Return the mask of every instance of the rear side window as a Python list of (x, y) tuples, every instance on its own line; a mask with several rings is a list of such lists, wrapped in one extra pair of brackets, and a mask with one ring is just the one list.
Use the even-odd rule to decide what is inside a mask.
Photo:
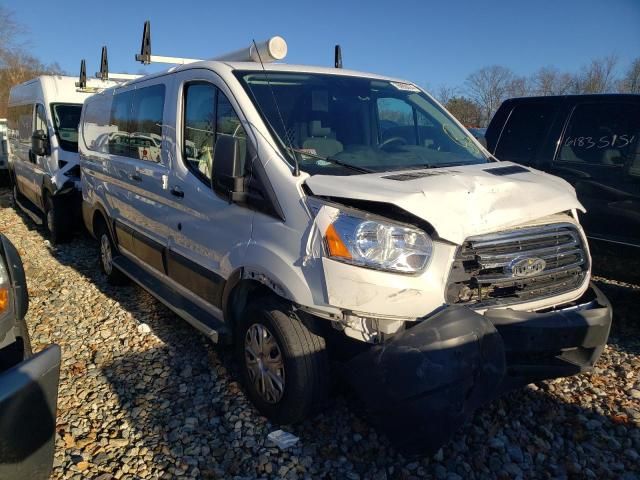
[(578, 105), (574, 110), (569, 121), (556, 161), (559, 162), (626, 167), (632, 172), (638, 169), (639, 158), (640, 114), (640, 106), (636, 104), (614, 103), (591, 103)]
[(133, 100), (129, 142), (130, 149), (129, 156), (142, 160), (157, 162), (161, 161), (162, 130), (165, 93), (165, 86), (161, 84), (135, 90)]
[(113, 96), (108, 94), (96, 94), (85, 102), (82, 125), (82, 135), (86, 146), (90, 150), (102, 153), (109, 153), (109, 140), (111, 134), (117, 131), (117, 127), (110, 124)]
[(516, 105), (511, 112), (500, 136), (495, 152), (496, 157), (502, 160), (507, 160), (527, 165), (531, 165), (546, 138), (547, 132), (551, 125), (556, 108), (552, 104), (538, 103)]
[(25, 145), (30, 145), (32, 132), (33, 104), (9, 107), (8, 112), (8, 116), (7, 135), (10, 141), (21, 143)]
[(222, 135), (229, 135), (241, 138), (246, 138), (244, 129), (228, 98), (213, 85), (206, 83), (192, 83), (186, 85), (184, 97), (183, 144), (183, 158), (187, 166), (195, 175), (208, 184), (211, 179), (215, 142)]
[(126, 156), (132, 156), (129, 147), (129, 142), (131, 119), (131, 110), (134, 90), (129, 91), (118, 93), (113, 97), (113, 102), (111, 108), (111, 115), (110, 124), (113, 128), (113, 131), (109, 133), (107, 140), (108, 153), (115, 155)]

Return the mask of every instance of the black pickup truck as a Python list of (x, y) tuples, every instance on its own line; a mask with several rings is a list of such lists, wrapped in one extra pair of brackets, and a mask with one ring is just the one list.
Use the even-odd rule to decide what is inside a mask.
[(18, 252), (5, 236), (0, 233), (0, 479), (31, 480), (48, 479), (51, 473), (55, 443), (56, 408), (61, 354), (58, 345), (51, 345), (38, 353), (32, 354), (29, 335), (24, 318), (28, 308), (28, 294), (23, 266)]

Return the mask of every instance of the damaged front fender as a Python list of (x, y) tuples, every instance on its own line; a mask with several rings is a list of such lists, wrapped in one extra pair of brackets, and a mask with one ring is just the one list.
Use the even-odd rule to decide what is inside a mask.
[(383, 430), (397, 447), (410, 453), (434, 451), (451, 438), (455, 431), (471, 416), (475, 409), (493, 398), (505, 374), (505, 351), (502, 339), (491, 322), (481, 315), (463, 307), (449, 307), (430, 318), (395, 336), (383, 344), (375, 345), (346, 363), (346, 378), (365, 405), (374, 423)]

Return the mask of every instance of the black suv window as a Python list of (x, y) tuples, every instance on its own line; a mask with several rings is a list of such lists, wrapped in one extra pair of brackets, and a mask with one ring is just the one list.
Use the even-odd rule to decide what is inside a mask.
[(562, 162), (609, 166), (628, 167), (632, 171), (640, 167), (639, 163), (638, 138), (640, 134), (640, 106), (636, 104), (622, 103), (588, 103), (579, 105), (573, 111), (562, 142), (556, 161)]
[(554, 105), (542, 103), (525, 103), (516, 106), (512, 111), (504, 127), (499, 139), (495, 152), (496, 157), (501, 160), (508, 160), (527, 165), (531, 165), (534, 160), (535, 156), (545, 139), (548, 129), (551, 125), (555, 109)]
[(184, 102), (183, 143), (183, 157), (188, 168), (200, 178), (208, 184), (211, 178), (212, 166), (216, 139), (221, 135), (232, 135), (241, 138), (245, 138), (245, 132), (237, 115), (227, 97), (212, 84), (199, 82), (189, 84), (185, 87)]

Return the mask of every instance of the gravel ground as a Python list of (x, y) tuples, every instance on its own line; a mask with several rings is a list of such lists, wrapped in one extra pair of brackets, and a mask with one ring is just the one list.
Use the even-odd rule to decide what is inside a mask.
[(358, 402), (346, 393), (337, 394), (330, 409), (303, 424), (284, 428), (301, 437), (297, 445), (283, 452), (268, 443), (267, 434), (277, 428), (255, 412), (229, 371), (233, 367), (228, 350), (216, 347), (137, 286), (109, 287), (99, 273), (96, 244), (87, 237), (77, 238), (73, 243), (53, 249), (29, 219), (12, 208), (7, 190), (0, 191), (0, 228), (17, 246), (24, 260), (30, 295), (30, 307), (27, 319), (35, 351), (54, 341), (62, 347), (63, 360), (58, 408), (56, 450), (53, 478), (237, 478), (409, 479), (414, 478), (458, 479), (465, 478), (605, 478), (640, 479), (640, 316), (637, 309), (640, 287), (598, 278), (597, 282), (613, 302), (615, 318), (610, 342), (594, 373), (536, 384), (511, 394), (478, 411), (470, 423), (456, 434), (453, 440), (431, 457), (408, 458), (395, 451), (385, 438), (358, 416)]

